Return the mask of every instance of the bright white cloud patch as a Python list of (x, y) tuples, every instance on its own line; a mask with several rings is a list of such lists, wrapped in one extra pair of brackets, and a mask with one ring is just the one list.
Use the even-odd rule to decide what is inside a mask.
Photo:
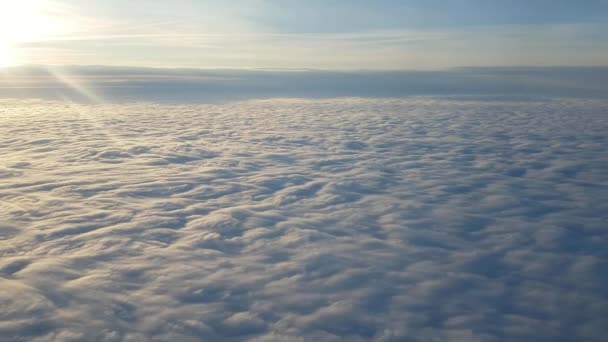
[(608, 308), (606, 266), (608, 175), (606, 103), (586, 101), (557, 101), (517, 103), (439, 101), (426, 99), (386, 100), (346, 99), (342, 100), (267, 100), (215, 105), (69, 105), (61, 102), (3, 101), (0, 107), (0, 331), (3, 340), (60, 341), (94, 340), (111, 341), (268, 340), (487, 341), (510, 340), (543, 341), (571, 340), (598, 341), (606, 339)]

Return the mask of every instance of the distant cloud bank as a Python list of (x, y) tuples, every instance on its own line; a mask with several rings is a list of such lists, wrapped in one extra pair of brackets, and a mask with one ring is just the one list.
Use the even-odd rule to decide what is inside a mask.
[(115, 102), (144, 101), (204, 103), (257, 98), (291, 97), (304, 98), (365, 97), (381, 98), (386, 97), (439, 96), (455, 98), (514, 99), (522, 100), (558, 97), (608, 99), (608, 67), (538, 67), (516, 68), (461, 68), (436, 71), (351, 71), (287, 70), (240, 70), (166, 69), (92, 66), (70, 67), (21, 67), (2, 70), (0, 74), (0, 98), (35, 98), (80, 101)]

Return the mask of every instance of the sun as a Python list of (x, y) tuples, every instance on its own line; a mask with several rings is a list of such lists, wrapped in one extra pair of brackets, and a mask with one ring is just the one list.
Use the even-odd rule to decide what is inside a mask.
[(0, 67), (5, 67), (26, 62), (17, 57), (22, 45), (34, 42), (44, 42), (67, 33), (67, 26), (69, 22), (69, 16), (63, 15), (64, 6), (59, 2), (52, 0), (0, 0)]
[(63, 28), (66, 19), (59, 16), (57, 12), (58, 3), (47, 0), (0, 0), (0, 41), (9, 42), (17, 42), (36, 41), (57, 33)]

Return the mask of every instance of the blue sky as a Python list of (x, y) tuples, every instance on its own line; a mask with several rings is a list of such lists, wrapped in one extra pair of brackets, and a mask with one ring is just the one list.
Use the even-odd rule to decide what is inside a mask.
[(303, 68), (339, 70), (375, 69), (394, 70), (438, 69), (468, 66), (589, 66), (606, 65), (605, 58), (608, 53), (608, 2), (603, 0), (569, 1), (522, 0), (508, 1), (458, 0), (448, 1), (362, 1), (334, 1), (257, 0), (228, 2), (183, 0), (142, 1), (94, 0), (84, 2), (73, 0), (26, 0), (18, 2), (4, 0), (0, 30), (0, 64), (102, 65), (152, 67), (225, 68)]
[(418, 1), (383, 0), (379, 1), (327, 1), (315, 0), (311, 1), (273, 0), (265, 3), (263, 10), (255, 11), (256, 19), (287, 32), (360, 32), (370, 30), (392, 30), (422, 28), (451, 28), (486, 25), (567, 24), (605, 21), (605, 14), (608, 9), (607, 1), (546, 1), (542, 0), (523, 1), (463, 0), (441, 1), (436, 0)]
[[(375, 1), (363, 0), (311, 0), (307, 1), (291, 0), (258, 0), (221, 2), (205, 0), (149, 1), (136, 0), (128, 2), (113, 0), (106, 1), (91, 1), (93, 5), (82, 8), (83, 12), (94, 13), (138, 20), (161, 19), (183, 19), (193, 24), (210, 20), (209, 16), (221, 14), (233, 15), (235, 20), (248, 20), (272, 27), (284, 33), (339, 32), (352, 32), (390, 29), (451, 27), (485, 25), (526, 24), (566, 24), (607, 21), (605, 15), (608, 8), (608, 2), (603, 0), (586, 0), (582, 1), (560, 0), (517, 0), (507, 1), (485, 0), (450, 0), (446, 1), (430, 0), (423, 1), (401, 0), (379, 0)], [(76, 7), (82, 2), (71, 0), (69, 3)]]

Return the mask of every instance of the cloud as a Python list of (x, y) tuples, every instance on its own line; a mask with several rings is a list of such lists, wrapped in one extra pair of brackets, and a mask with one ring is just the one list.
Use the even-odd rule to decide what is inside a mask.
[(57, 39), (18, 44), (15, 48), (18, 63), (25, 64), (69, 65), (122, 65), (154, 67), (221, 68), (308, 68), (338, 70), (370, 69), (375, 70), (429, 70), (470, 66), (554, 66), (558, 65), (579, 66), (605, 66), (604, 56), (608, 49), (605, 39), (606, 25), (599, 23), (580, 24), (477, 26), (446, 29), (442, 28), (330, 33), (295, 33), (258, 29), (229, 32), (217, 32), (206, 30), (167, 28), (154, 30), (95, 32), (68, 36)]
[(242, 70), (220, 69), (216, 70), (113, 67), (74, 67), (24, 67), (8, 69), (0, 74), (0, 98), (18, 98), (69, 99), (75, 101), (90, 100), (94, 98), (111, 103), (135, 101), (206, 103), (258, 98), (294, 97), (309, 98), (358, 97), (391, 97), (438, 96), (455, 98), (516, 99), (520, 100), (559, 97), (604, 99), (608, 97), (608, 69), (599, 67), (505, 68), (459, 68), (440, 71), (353, 71), (349, 72), (310, 70)]
[(607, 6), (603, 0), (589, 0), (582, 4), (565, 1), (459, 1), (453, 4), (433, 1), (422, 2), (402, 1), (309, 1), (304, 5), (297, 1), (243, 1), (221, 4), (216, 1), (187, 1), (152, 3), (141, 1), (91, 1), (85, 6), (79, 1), (24, 0), (18, 4), (6, 7), (2, 21), (7, 48), (14, 57), (3, 64), (44, 65), (125, 65), (150, 67), (233, 68), (308, 68), (340, 70), (372, 69), (423, 70), (470, 66), (553, 66), (557, 65), (604, 66), (608, 48), (606, 39), (608, 26), (603, 19)]
[(521, 102), (442, 100), (415, 97), (407, 99), (278, 99), (209, 104), (81, 104), (36, 100), (1, 100), (0, 151), (3, 163), (0, 169), (0, 335), (9, 341), (146, 340), (321, 340), (536, 341), (603, 340), (608, 332), (604, 323), (608, 313), (605, 214), (608, 210), (605, 101), (563, 99)]
[(510, 2), (475, 0), (468, 0), (455, 2), (427, 1), (380, 0), (372, 3), (364, 1), (335, 1), (330, 4), (321, 0), (311, 0), (306, 5), (294, 0), (262, 0), (257, 8), (249, 10), (256, 20), (288, 32), (349, 32), (411, 28), (451, 28), (494, 25), (559, 24), (593, 22), (602, 20), (601, 13), (605, 13), (608, 9), (606, 2), (599, 0), (591, 0), (582, 5), (563, 0), (554, 1), (540, 0), (529, 1), (515, 0)]

